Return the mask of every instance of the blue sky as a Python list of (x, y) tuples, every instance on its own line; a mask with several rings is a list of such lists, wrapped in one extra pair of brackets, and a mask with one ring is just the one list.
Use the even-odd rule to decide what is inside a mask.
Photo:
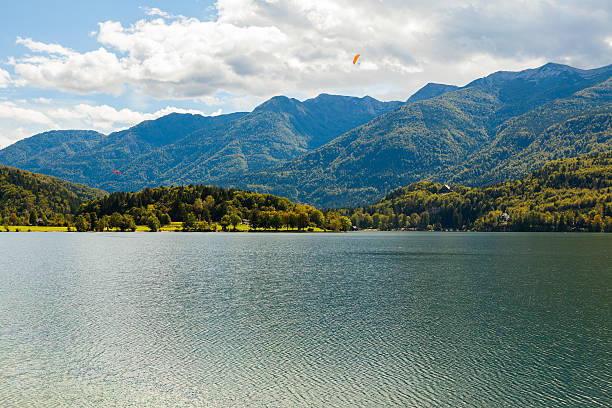
[[(498, 70), (517, 70), (535, 67), (551, 61), (588, 69), (612, 63), (612, 3), (607, 0), (497, 0), (418, 1), (406, 0), (244, 0), (119, 1), (91, 2), (61, 0), (9, 2), (3, 5), (0, 20), (0, 147), (44, 130), (78, 128), (94, 129), (106, 133), (175, 111), (210, 115), (250, 109), (271, 96), (282, 94), (303, 99), (325, 92), (359, 96), (370, 95), (383, 100), (403, 100), (429, 81), (460, 85)], [(361, 53), (360, 64), (353, 66), (352, 56)]]

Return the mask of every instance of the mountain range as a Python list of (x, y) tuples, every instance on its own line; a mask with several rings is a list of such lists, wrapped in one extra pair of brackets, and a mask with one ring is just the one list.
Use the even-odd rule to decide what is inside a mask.
[[(195, 115), (173, 114), (107, 135), (91, 131), (52, 131), (33, 136), (0, 150), (0, 163), (81, 183), (111, 191), (139, 189), (148, 186), (199, 183), (228, 186), (275, 194), (322, 207), (356, 206), (373, 202), (396, 188), (421, 180), (479, 186), (520, 178), (550, 160), (612, 149), (612, 65), (590, 70), (583, 70), (559, 64), (547, 64), (541, 67), (517, 72), (500, 71), (460, 87), (441, 84), (427, 84), (406, 101), (382, 102), (370, 97), (360, 98), (323, 94), (303, 102), (282, 96), (272, 98), (250, 112), (240, 112), (212, 117)], [(124, 175), (110, 174), (117, 169)]]

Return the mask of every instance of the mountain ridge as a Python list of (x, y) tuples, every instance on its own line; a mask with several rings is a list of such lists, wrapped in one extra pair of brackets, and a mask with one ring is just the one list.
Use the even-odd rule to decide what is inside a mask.
[[(400, 107), (344, 134), (326, 145), (294, 161), (264, 172), (233, 178), (230, 184), (244, 188), (252, 188), (323, 206), (337, 207), (372, 202), (394, 188), (421, 180), (451, 181), (477, 185), (484, 185), (525, 175), (541, 161), (525, 156), (529, 162), (518, 168), (518, 172), (509, 174), (500, 170), (496, 173), (491, 171), (530, 146), (543, 131), (559, 122), (586, 115), (591, 109), (600, 109), (612, 103), (612, 66), (603, 67), (589, 72), (555, 64), (547, 64), (526, 74), (522, 71), (500, 75), (493, 74), (457, 90), (426, 100), (411, 102)], [(566, 143), (553, 150), (552, 158), (589, 153), (592, 147), (588, 142), (580, 151), (570, 152)], [(602, 121), (607, 127), (600, 132), (599, 151), (612, 143), (612, 129), (607, 121)], [(535, 81), (524, 81), (522, 77), (535, 77)]]
[[(280, 96), (272, 98), (256, 107), (252, 112), (239, 112), (211, 117), (174, 113), (155, 120), (142, 122), (128, 129), (104, 135), (89, 131), (56, 131), (55, 136), (64, 135), (64, 140), (55, 139), (50, 145), (62, 146), (81, 143), (86, 134), (91, 140), (87, 148), (78, 152), (50, 150), (35, 147), (45, 134), (36, 135), (0, 150), (0, 163), (99, 187), (112, 191), (134, 189), (161, 184), (175, 184), (195, 182), (202, 180), (213, 182), (224, 175), (269, 167), (285, 162), (323, 144), (350, 129), (402, 104), (398, 101), (382, 102), (370, 97), (362, 98), (324, 94), (301, 102), (296, 99)], [(125, 178), (108, 178), (111, 170), (121, 170)]]

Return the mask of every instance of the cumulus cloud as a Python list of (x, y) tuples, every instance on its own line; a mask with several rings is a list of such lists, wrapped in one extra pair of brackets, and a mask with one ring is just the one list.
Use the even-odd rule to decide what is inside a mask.
[[(219, 0), (216, 4), (216, 21), (208, 21), (171, 15), (157, 8), (144, 9), (148, 17), (129, 26), (117, 21), (107, 21), (99, 24), (97, 35), (100, 48), (80, 54), (58, 44), (45, 44), (28, 38), (16, 40), (38, 55), (14, 60), (14, 70), (18, 77), (18, 83), (79, 93), (122, 93), (125, 84), (131, 84), (150, 96), (161, 98), (194, 98), (213, 97), (220, 92), (261, 97), (282, 93), (307, 95), (321, 91), (363, 90), (375, 92), (400, 92), (406, 96), (429, 79), (460, 84), (489, 73), (488, 69), (528, 68), (533, 62), (558, 61), (586, 67), (608, 64), (612, 56), (610, 52), (612, 5), (606, 0), (591, 0), (580, 4), (567, 0), (500, 1), (476, 0), (451, 2), (438, 0), (422, 1), (390, 0), (336, 0), (323, 2), (316, 0)], [(352, 55), (361, 53), (361, 65), (353, 66)], [(470, 63), (476, 60), (486, 60), (486, 66)]]
[(17, 37), (16, 43), (24, 45), (27, 48), (34, 52), (53, 54), (68, 56), (74, 53), (74, 52), (58, 44), (48, 44), (40, 42), (34, 41), (30, 38), (25, 38)]
[(11, 119), (19, 121), (29, 122), (46, 125), (53, 127), (56, 126), (52, 119), (44, 113), (34, 109), (25, 108), (17, 105), (16, 103), (5, 101), (7, 102), (0, 102), (0, 118)]
[(4, 88), (8, 87), (11, 82), (11, 78), (10, 74), (6, 71), (2, 69), (0, 69), (0, 88)]
[[(100, 93), (122, 94), (127, 84), (154, 98), (215, 98), (219, 93), (262, 98), (276, 94), (311, 95), (324, 91), (396, 96), (404, 98), (428, 81), (463, 84), (498, 69), (523, 69), (548, 61), (561, 62), (585, 68), (608, 64), (612, 58), (610, 43), (612, 36), (612, 4), (607, 0), (587, 0), (579, 3), (569, 0), (472, 0), (456, 1), (430, 0), (426, 2), (410, 0), (217, 0), (214, 22), (173, 15), (156, 8), (143, 8), (147, 17), (130, 26), (118, 21), (100, 22), (97, 32), (98, 49), (85, 52), (76, 52), (58, 44), (47, 44), (27, 38), (17, 38), (18, 42), (37, 55), (12, 60), (18, 84), (57, 89), (81, 94)], [(360, 65), (352, 65), (352, 56), (361, 53)]]
[(144, 113), (125, 108), (118, 110), (112, 106), (106, 105), (77, 104), (75, 107), (55, 109), (48, 111), (48, 115), (56, 119), (68, 121), (77, 121), (97, 130), (106, 131), (134, 125), (145, 120), (152, 120), (174, 112), (207, 115), (203, 112), (198, 110), (177, 108), (169, 106), (152, 113)]

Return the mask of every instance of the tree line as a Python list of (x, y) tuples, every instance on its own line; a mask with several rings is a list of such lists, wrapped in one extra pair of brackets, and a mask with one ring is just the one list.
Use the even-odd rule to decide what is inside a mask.
[(75, 226), (78, 231), (135, 230), (137, 225), (146, 225), (152, 231), (156, 231), (173, 222), (181, 222), (183, 231), (216, 231), (219, 227), (225, 231), (236, 230), (238, 225), (247, 225), (250, 231), (294, 229), (298, 231), (320, 229), (330, 231), (345, 231), (351, 228), (350, 219), (336, 211), (321, 211), (309, 205), (294, 203), (285, 198), (271, 195), (202, 185), (189, 185), (186, 186), (146, 188), (139, 192), (116, 192), (104, 197), (87, 202), (80, 207), (75, 218)]

